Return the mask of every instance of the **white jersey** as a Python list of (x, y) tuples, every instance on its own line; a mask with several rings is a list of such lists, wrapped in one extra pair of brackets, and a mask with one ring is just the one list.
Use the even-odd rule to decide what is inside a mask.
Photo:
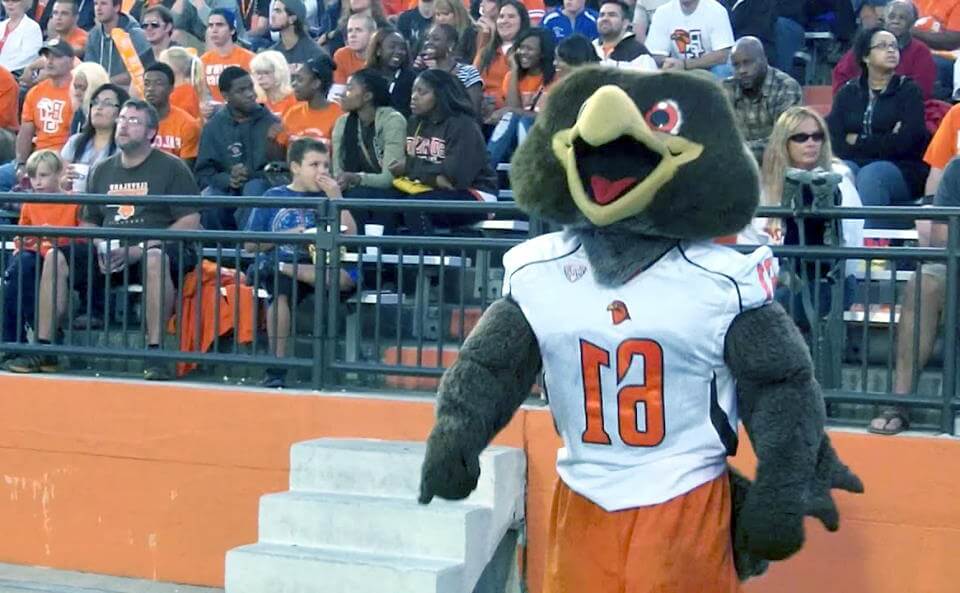
[(748, 256), (712, 243), (681, 243), (624, 285), (611, 289), (597, 283), (583, 248), (572, 234), (553, 233), (525, 242), (506, 253), (504, 294), (519, 305), (538, 339), (550, 406), (565, 447), (558, 452), (557, 470), (562, 480), (572, 489), (609, 511), (662, 503), (721, 475), (736, 444), (737, 415), (735, 383), (724, 361), (724, 339), (731, 322), (740, 312), (772, 301), (776, 264), (769, 249), (763, 246)]

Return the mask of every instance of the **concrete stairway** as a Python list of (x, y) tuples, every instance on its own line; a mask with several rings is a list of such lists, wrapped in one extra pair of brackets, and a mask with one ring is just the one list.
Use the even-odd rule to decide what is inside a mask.
[(225, 593), (471, 593), (507, 530), (523, 519), (525, 459), (521, 450), (497, 447), (488, 448), (481, 457), (481, 478), (477, 489), (466, 501), (453, 503), (436, 499), (428, 506), (417, 504), (420, 470), (425, 448), (423, 443), (328, 439), (322, 439), (295, 444), (291, 452), (290, 491), (262, 496), (259, 514), (259, 542), (229, 551), (226, 556)]

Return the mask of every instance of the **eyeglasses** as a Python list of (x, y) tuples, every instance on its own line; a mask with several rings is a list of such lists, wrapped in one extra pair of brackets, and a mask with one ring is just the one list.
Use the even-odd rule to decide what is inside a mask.
[(146, 23), (142, 23), (141, 27), (145, 29), (157, 29), (161, 28), (164, 24), (157, 22), (148, 22), (150, 23), (144, 22)]
[(106, 100), (100, 101), (102, 100), (95, 100), (90, 103), (92, 108), (100, 107), (107, 108), (119, 108), (119, 104), (115, 102)]
[(881, 43), (876, 45), (870, 46), (870, 50), (879, 49), (886, 51), (899, 51), (899, 46), (895, 43)]
[(139, 125), (144, 123), (144, 118), (138, 117), (118, 116), (116, 120), (118, 125), (123, 124), (135, 125)]
[(823, 142), (825, 139), (825, 134), (822, 132), (811, 133), (798, 133), (791, 135), (788, 139), (793, 142), (798, 143), (804, 143), (811, 139), (812, 139), (816, 142)]

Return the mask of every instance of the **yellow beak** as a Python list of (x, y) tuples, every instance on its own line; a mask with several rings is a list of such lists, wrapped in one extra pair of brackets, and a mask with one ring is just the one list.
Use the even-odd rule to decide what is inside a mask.
[[(555, 155), (565, 169), (569, 190), (577, 206), (592, 223), (598, 226), (606, 226), (640, 213), (652, 202), (660, 188), (670, 181), (682, 166), (697, 159), (702, 152), (703, 146), (679, 136), (652, 130), (629, 95), (617, 85), (605, 85), (593, 93), (583, 105), (573, 127), (556, 132), (552, 139), (552, 148)], [(575, 143), (578, 139), (597, 149), (622, 137), (629, 137), (661, 156), (661, 160), (655, 169), (628, 191), (608, 204), (602, 205), (593, 200), (586, 190), (578, 168)], [(624, 177), (629, 177), (629, 171), (624, 171)]]

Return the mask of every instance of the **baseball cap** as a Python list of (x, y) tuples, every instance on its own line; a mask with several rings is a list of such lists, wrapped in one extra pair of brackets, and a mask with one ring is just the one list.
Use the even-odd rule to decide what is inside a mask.
[(288, 12), (298, 17), (299, 22), (306, 26), (306, 8), (304, 2), (301, 0), (279, 0), (286, 8)]
[(332, 79), (333, 73), (337, 66), (327, 53), (322, 53), (304, 63), (303, 67), (311, 71), (319, 79)]
[(45, 42), (39, 51), (39, 55), (44, 57), (48, 54), (50, 54), (61, 57), (75, 57), (75, 53), (72, 47), (65, 41), (58, 39), (52, 39)]

